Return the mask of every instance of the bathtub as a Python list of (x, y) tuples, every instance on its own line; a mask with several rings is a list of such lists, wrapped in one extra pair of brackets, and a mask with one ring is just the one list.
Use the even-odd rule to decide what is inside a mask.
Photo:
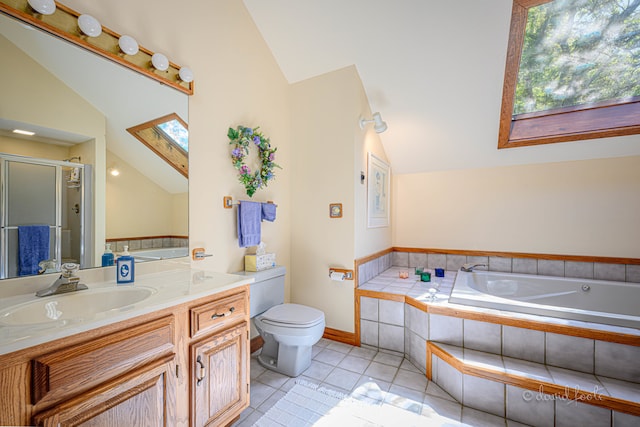
[(142, 250), (130, 251), (131, 256), (133, 256), (136, 262), (140, 262), (173, 258), (184, 257), (188, 256), (188, 247), (174, 247), (172, 248), (168, 248), (146, 249)]
[(621, 282), (506, 273), (486, 271), (476, 271), (470, 272), (458, 271), (449, 301), (451, 303), (545, 316), (613, 325), (640, 329), (640, 284)]

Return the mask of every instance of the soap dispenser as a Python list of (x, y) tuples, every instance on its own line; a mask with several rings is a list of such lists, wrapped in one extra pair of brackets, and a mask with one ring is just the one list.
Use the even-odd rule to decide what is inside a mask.
[(121, 254), (116, 260), (117, 280), (117, 284), (125, 284), (134, 282), (135, 268), (135, 259), (129, 254), (128, 250), (128, 246), (124, 246), (124, 250)]
[(105, 246), (105, 251), (103, 255), (102, 256), (102, 266), (104, 267), (109, 266), (113, 266), (114, 264), (114, 259), (115, 261), (114, 255), (111, 249), (111, 244), (107, 243)]

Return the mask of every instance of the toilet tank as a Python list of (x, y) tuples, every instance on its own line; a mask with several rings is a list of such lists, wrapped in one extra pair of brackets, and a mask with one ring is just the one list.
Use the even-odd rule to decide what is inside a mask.
[(262, 313), (276, 305), (284, 303), (284, 296), (286, 268), (283, 266), (277, 266), (269, 269), (257, 272), (250, 272), (242, 271), (233, 274), (242, 275), (248, 277), (252, 277), (256, 280), (250, 284), (250, 318)]

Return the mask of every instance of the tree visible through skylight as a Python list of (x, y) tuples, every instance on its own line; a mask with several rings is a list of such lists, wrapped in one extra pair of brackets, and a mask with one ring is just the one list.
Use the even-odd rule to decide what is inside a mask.
[(524, 43), (518, 75), (513, 115), (612, 100), (623, 100), (640, 95), (640, 0), (556, 0), (549, 3), (529, 8)]

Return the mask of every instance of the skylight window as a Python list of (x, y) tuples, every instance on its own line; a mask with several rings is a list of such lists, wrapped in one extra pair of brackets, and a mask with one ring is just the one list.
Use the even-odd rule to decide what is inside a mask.
[(175, 119), (157, 124), (157, 127), (167, 135), (171, 140), (185, 151), (188, 152), (188, 131), (185, 126), (183, 126), (181, 122), (176, 119)]
[(188, 178), (188, 128), (186, 123), (177, 114), (173, 113), (168, 115), (155, 119), (127, 129), (134, 137), (144, 144), (166, 162), (185, 177)]
[(499, 140), (499, 148), (605, 137), (640, 133), (640, 10), (640, 1), (584, 0), (515, 0), (513, 5), (511, 29), (505, 78)]

